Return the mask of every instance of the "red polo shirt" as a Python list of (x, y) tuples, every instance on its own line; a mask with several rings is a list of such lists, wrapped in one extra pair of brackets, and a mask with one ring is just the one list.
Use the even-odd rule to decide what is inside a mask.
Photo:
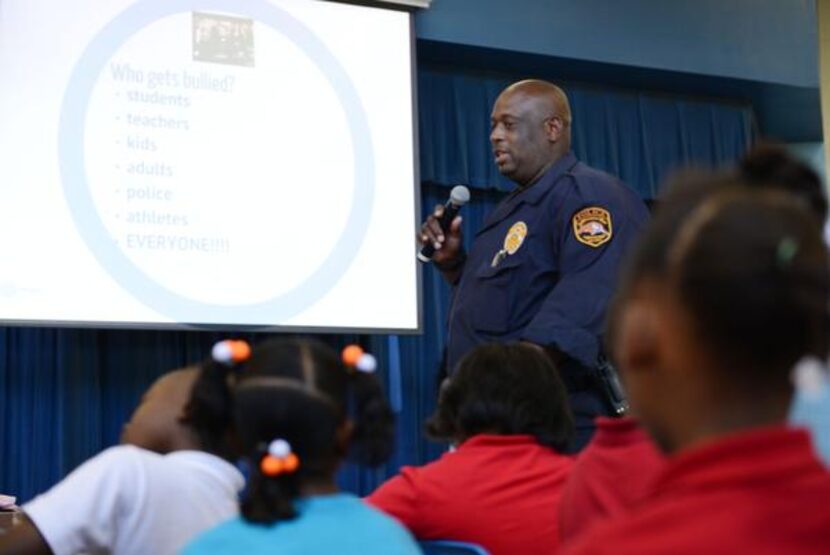
[(477, 435), (461, 444), (458, 449), (423, 467), (404, 467), (399, 475), (386, 482), (367, 499), (370, 503), (398, 519), (420, 539), (447, 539), (477, 543), (494, 555), (515, 555), (552, 554), (558, 551), (558, 511), (561, 490), (572, 464), (571, 458), (539, 445), (533, 437), (524, 435)]
[(814, 456), (807, 432), (776, 426), (733, 435), (684, 451), (669, 460), (652, 493), (628, 514), (600, 525), (565, 553), (570, 555), (607, 554), (622, 555), (685, 554), (820, 555), (830, 554), (830, 475)]
[(593, 526), (607, 518), (621, 514), (646, 495), (651, 484), (663, 466), (665, 458), (633, 418), (607, 418), (601, 417), (596, 419), (597, 430), (589, 445), (579, 454), (563, 490), (560, 517), (560, 534), (562, 545), (570, 544)]

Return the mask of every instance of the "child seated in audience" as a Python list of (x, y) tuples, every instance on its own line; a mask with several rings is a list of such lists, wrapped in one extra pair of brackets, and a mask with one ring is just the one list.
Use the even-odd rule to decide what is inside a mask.
[(427, 431), (432, 438), (451, 441), (458, 447), (434, 462), (421, 467), (404, 467), (400, 474), (379, 487), (366, 501), (398, 518), (421, 540), (448, 539), (479, 544), (493, 555), (556, 553), (559, 541), (557, 516), (561, 491), (573, 459), (563, 454), (573, 430), (572, 418), (568, 411), (564, 386), (551, 360), (540, 348), (529, 344), (482, 344), (465, 357), (441, 393), (437, 410), (427, 423)]
[(614, 350), (635, 413), (669, 459), (651, 491), (630, 513), (602, 524), (566, 552), (570, 554), (697, 554), (701, 553), (824, 554), (830, 551), (830, 476), (814, 455), (807, 432), (785, 426), (793, 389), (789, 377), (793, 366), (806, 355), (826, 360), (830, 335), (827, 307), (830, 285), (827, 250), (816, 218), (793, 197), (776, 191), (751, 191), (739, 179), (721, 182), (704, 197), (688, 194), (692, 183), (684, 183), (665, 200), (634, 251), (622, 287), (623, 305)]
[(373, 368), (370, 358), (360, 356), (355, 367), (345, 367), (331, 350), (318, 343), (284, 338), (265, 343), (254, 349), (250, 359), (233, 369), (230, 379), (223, 375), (205, 376), (203, 391), (214, 390), (217, 403), (228, 401), (238, 441), (251, 473), (241, 504), (241, 516), (218, 526), (195, 539), (184, 551), (187, 555), (210, 554), (263, 554), (414, 555), (421, 552), (408, 532), (393, 519), (370, 507), (355, 496), (339, 492), (335, 482), (335, 473), (341, 461), (348, 456), (359, 462), (376, 466), (390, 455), (393, 430), (392, 414), (377, 380), (370, 372)]
[[(827, 216), (828, 206), (825, 189), (820, 177), (812, 168), (795, 158), (784, 147), (762, 144), (751, 149), (740, 162), (739, 173), (757, 188), (776, 188), (794, 195), (813, 213), (825, 231), (825, 242), (828, 236)], [(826, 465), (830, 465), (830, 377), (827, 370), (827, 361), (811, 360), (797, 366), (793, 374), (795, 392), (790, 414), (790, 421), (795, 425), (804, 427), (810, 431), (815, 449)]]
[(0, 554), (37, 554), (116, 553), (120, 555), (175, 554), (195, 535), (238, 513), (237, 496), (245, 482), (241, 473), (224, 458), (229, 455), (220, 435), (187, 420), (186, 405), (198, 406), (191, 398), (194, 383), (201, 370), (194, 367), (171, 372), (157, 380), (148, 391), (124, 428), (123, 437), (124, 445), (109, 448), (81, 465), (53, 488), (23, 506), (26, 518), (0, 538)]
[[(566, 547), (586, 534), (599, 523), (627, 512), (643, 499), (662, 468), (665, 458), (637, 420), (627, 413), (617, 417), (599, 417), (595, 420), (596, 431), (589, 444), (578, 455), (564, 487), (559, 515), (560, 536), (561, 546)], [(618, 327), (618, 315), (625, 300), (618, 295), (610, 305), (605, 335), (606, 351), (614, 361), (614, 334)]]
[(568, 545), (588, 533), (597, 524), (631, 510), (646, 494), (664, 464), (664, 457), (636, 420), (629, 416), (613, 418), (603, 417), (596, 418), (596, 431), (587, 447), (578, 455), (564, 487), (561, 500), (560, 521), (560, 539), (563, 546)]

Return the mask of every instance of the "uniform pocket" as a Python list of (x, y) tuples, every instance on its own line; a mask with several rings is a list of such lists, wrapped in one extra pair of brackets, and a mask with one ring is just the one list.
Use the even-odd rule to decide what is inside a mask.
[(475, 330), (489, 334), (502, 335), (510, 331), (512, 326), (512, 309), (515, 305), (514, 298), (517, 293), (519, 267), (521, 263), (521, 257), (509, 255), (499, 264), (494, 267), (489, 264), (482, 267), (476, 272), (476, 286), (478, 293), (473, 313), (472, 325)]

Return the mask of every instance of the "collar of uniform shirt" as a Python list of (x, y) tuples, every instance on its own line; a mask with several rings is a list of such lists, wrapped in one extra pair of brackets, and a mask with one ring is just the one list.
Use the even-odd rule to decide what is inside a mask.
[(578, 162), (573, 152), (569, 151), (549, 168), (547, 172), (534, 182), (524, 187), (518, 186), (505, 198), (505, 203), (508, 203), (514, 199), (518, 199), (518, 202), (524, 203), (535, 204), (543, 197), (548, 185), (552, 185), (557, 182), (560, 178), (570, 172)]

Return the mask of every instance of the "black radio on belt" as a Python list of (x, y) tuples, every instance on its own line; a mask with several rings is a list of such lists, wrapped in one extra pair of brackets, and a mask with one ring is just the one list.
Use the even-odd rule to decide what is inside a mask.
[(627, 413), (629, 409), (629, 404), (625, 393), (616, 370), (610, 362), (603, 357), (600, 357), (597, 371), (597, 375), (602, 386), (603, 391), (607, 400), (616, 414), (621, 416)]

